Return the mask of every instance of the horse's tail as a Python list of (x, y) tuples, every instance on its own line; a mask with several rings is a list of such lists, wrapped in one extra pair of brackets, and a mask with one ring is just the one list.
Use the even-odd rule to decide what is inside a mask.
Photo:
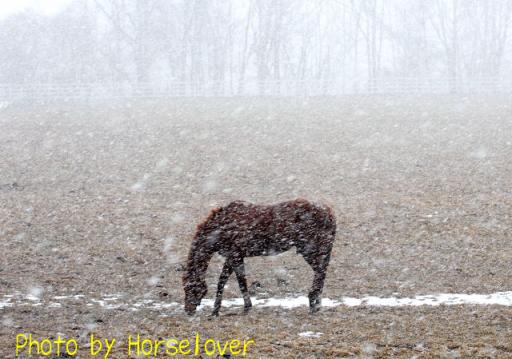
[(328, 242), (326, 245), (327, 254), (324, 258), (324, 262), (323, 265), (325, 269), (330, 261), (331, 253), (332, 249), (336, 236), (336, 218), (334, 212), (331, 207), (327, 207), (326, 217), (324, 221), (324, 225), (327, 232)]
[(336, 218), (334, 212), (331, 207), (325, 207), (326, 215), (325, 213), (324, 222), (324, 228), (329, 231), (331, 235), (335, 236), (336, 232)]

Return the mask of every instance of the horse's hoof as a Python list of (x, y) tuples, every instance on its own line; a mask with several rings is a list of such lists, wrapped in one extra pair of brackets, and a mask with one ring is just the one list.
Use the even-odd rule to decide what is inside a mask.
[(219, 315), (219, 311), (214, 311), (211, 313), (211, 317), (218, 317)]
[(314, 314), (317, 313), (320, 309), (320, 307), (318, 306), (313, 306), (315, 307), (310, 307), (310, 311), (309, 312), (310, 314)]
[(250, 309), (251, 311), (252, 306), (253, 305), (244, 307), (244, 309), (243, 313), (245, 314), (249, 313)]

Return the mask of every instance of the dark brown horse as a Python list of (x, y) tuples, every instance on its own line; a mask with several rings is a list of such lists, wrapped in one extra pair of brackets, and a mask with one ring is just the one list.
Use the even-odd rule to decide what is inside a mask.
[(294, 246), (312, 268), (315, 274), (309, 297), (310, 311), (315, 312), (319, 309), (322, 290), (336, 230), (336, 221), (332, 210), (328, 207), (319, 206), (302, 199), (298, 199), (273, 205), (257, 205), (240, 201), (233, 202), (226, 206), (212, 210), (208, 217), (198, 227), (188, 257), (186, 272), (183, 278), (185, 297), (185, 309), (188, 314), (193, 314), (207, 292), (205, 274), (212, 255), (217, 252), (226, 258), (219, 280), (213, 314), (217, 316), (221, 306), (223, 289), (230, 275), (235, 272), (244, 300), (244, 312), (248, 311), (252, 305), (248, 291), (244, 268), (244, 257), (274, 255), (287, 251)]

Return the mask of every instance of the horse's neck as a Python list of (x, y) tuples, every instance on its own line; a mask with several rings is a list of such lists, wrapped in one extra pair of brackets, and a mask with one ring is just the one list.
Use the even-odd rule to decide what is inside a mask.
[(188, 262), (189, 267), (188, 269), (190, 274), (197, 279), (203, 279), (207, 270), (210, 261), (214, 253), (214, 250), (205, 245), (206, 241), (198, 239), (194, 244), (191, 249)]

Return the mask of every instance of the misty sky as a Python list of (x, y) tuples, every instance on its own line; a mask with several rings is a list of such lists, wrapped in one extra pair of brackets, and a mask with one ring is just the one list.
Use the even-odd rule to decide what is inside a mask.
[(108, 93), (125, 96), (133, 92), (143, 96), (252, 95), (326, 95), (354, 93), (467, 92), (501, 92), (512, 84), (512, 52), (509, 39), (512, 25), (512, 0), (467, 1), (449, 0), (337, 0), (326, 1), (306, 0), (194, 0), (22, 0), (16, 2), (0, 1), (0, 86), (0, 95), (10, 99), (32, 96), (76, 94), (78, 85), (83, 96)]
[(64, 8), (66, 4), (70, 3), (70, 0), (26, 0), (8, 1), (2, 0), (4, 1), (0, 1), (0, 18), (4, 18), (4, 17), (27, 9), (31, 9), (41, 14), (50, 15), (54, 14), (58, 12)]

